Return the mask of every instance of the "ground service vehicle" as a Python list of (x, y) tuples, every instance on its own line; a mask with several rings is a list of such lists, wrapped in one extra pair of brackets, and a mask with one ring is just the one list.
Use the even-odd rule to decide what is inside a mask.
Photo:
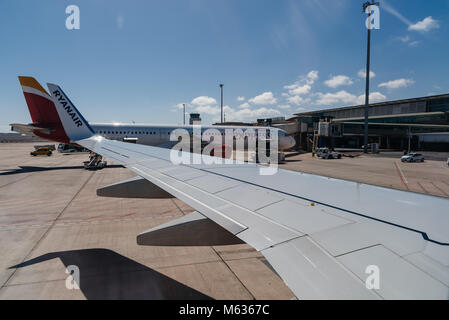
[(30, 152), (30, 155), (35, 156), (40, 155), (44, 155), (51, 156), (52, 154), (52, 152), (50, 148), (48, 147), (40, 147), (34, 151)]
[(317, 156), (323, 159), (341, 159), (342, 155), (341, 153), (329, 150), (328, 148), (318, 148), (317, 151)]

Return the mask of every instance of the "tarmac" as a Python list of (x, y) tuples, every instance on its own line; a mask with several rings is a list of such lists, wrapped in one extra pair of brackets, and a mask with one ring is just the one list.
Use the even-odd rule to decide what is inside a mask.
[(349, 153), (357, 156), (353, 158), (347, 157), (340, 159), (323, 159), (316, 157), (312, 157), (311, 153), (301, 154), (291, 153), (287, 155), (285, 164), (280, 165), (281, 168), (286, 169), (305, 172), (324, 176), (353, 181), (374, 185), (444, 197), (449, 197), (449, 168), (446, 161), (449, 156), (449, 153), (430, 153), (429, 158), (440, 158), (445, 160), (426, 160), (422, 163), (402, 163), (400, 160), (402, 154), (398, 152), (395, 153), (389, 152), (387, 153), (362, 155), (359, 153)]
[[(141, 232), (195, 211), (178, 199), (127, 199), (98, 197), (95, 189), (135, 176), (129, 170), (109, 162), (107, 168), (97, 171), (84, 170), (81, 163), (89, 158), (86, 153), (64, 155), (56, 152), (51, 156), (30, 157), (29, 152), (33, 150), (33, 143), (1, 143), (0, 151), (0, 299), (292, 299), (293, 294), (265, 260), (262, 255), (246, 244), (215, 246), (138, 246), (135, 237)], [(313, 159), (310, 154), (289, 154), (283, 168), (313, 173), (441, 196), (449, 196), (449, 169), (443, 161), (403, 164), (398, 159), (366, 156), (336, 160)], [(74, 265), (79, 269), (78, 290), (68, 276)]]

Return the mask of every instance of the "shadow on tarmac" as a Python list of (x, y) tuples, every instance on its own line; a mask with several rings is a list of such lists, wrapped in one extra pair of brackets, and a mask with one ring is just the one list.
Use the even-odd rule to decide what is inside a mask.
[(73, 265), (78, 266), (80, 275), (79, 286), (81, 291), (87, 299), (132, 299), (145, 300), (162, 299), (207, 300), (212, 298), (194, 289), (187, 286), (137, 262), (108, 249), (84, 249), (80, 250), (65, 251), (50, 253), (46, 254), (11, 267), (8, 269), (13, 269), (22, 268), (52, 259), (59, 258), (66, 267)]

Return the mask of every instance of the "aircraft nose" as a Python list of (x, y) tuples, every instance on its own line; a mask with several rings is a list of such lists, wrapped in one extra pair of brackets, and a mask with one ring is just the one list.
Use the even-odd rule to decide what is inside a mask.
[(289, 140), (288, 141), (288, 148), (291, 148), (295, 146), (296, 144), (296, 142), (294, 138), (290, 136), (288, 136)]
[(286, 150), (292, 148), (296, 143), (295, 139), (293, 137), (289, 136), (285, 135), (287, 136), (283, 136), (281, 140), (281, 146), (280, 146), (282, 150)]

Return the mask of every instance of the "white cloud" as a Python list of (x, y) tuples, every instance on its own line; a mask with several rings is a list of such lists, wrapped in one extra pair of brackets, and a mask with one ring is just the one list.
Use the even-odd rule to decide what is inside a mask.
[(423, 20), (409, 26), (408, 30), (410, 31), (427, 32), (433, 29), (435, 29), (439, 28), (439, 24), (437, 20), (435, 20), (430, 16), (423, 19)]
[(220, 107), (216, 105), (218, 103), (217, 102), (214, 98), (206, 96), (201, 96), (194, 98), (191, 102), (192, 108), (193, 106), (193, 111), (197, 112), (201, 114), (212, 115), (216, 115), (221, 113), (221, 111)]
[(241, 102), (245, 100), (245, 97), (241, 96), (239, 96), (238, 98), (237, 96), (237, 101)]
[(307, 75), (307, 80), (309, 84), (313, 84), (317, 79), (318, 81), (319, 73), (319, 72), (315, 70), (310, 71)]
[(287, 98), (287, 102), (295, 105), (298, 106), (305, 102), (305, 99), (297, 95), (295, 96), (291, 96)]
[[(316, 102), (317, 105), (332, 105), (341, 104), (348, 105), (363, 104), (365, 100), (365, 94), (359, 96), (349, 93), (344, 90), (342, 90), (336, 93), (327, 93), (325, 94), (321, 93), (317, 93), (318, 98)], [(371, 92), (370, 95), (370, 103), (375, 102), (387, 100), (386, 96), (379, 92)]]
[(199, 113), (201, 114), (214, 115), (222, 113), (220, 107), (216, 106), (213, 106), (207, 105), (205, 106), (198, 106), (194, 108), (194, 111)]
[[(370, 103), (384, 101), (388, 98), (386, 96), (379, 92), (372, 92), (371, 94), (370, 92), (369, 99)], [(364, 104), (365, 102), (365, 94), (358, 96), (358, 104)]]
[(411, 79), (407, 79), (401, 78), (402, 79), (393, 80), (379, 84), (378, 87), (385, 87), (389, 89), (396, 89), (404, 87), (408, 87), (410, 85), (414, 83), (415, 82)]
[(325, 81), (325, 83), (328, 87), (332, 88), (336, 88), (340, 86), (353, 84), (353, 81), (348, 76), (342, 75), (336, 75), (338, 76), (334, 76), (328, 80)]
[(292, 107), (289, 105), (281, 105), (277, 106), (281, 109), (285, 109), (283, 110), (288, 109), (289, 109)]
[(215, 99), (210, 97), (204, 96), (200, 96), (195, 98), (194, 98), (191, 103), (192, 105), (201, 106), (205, 106), (215, 104), (217, 103)]
[(407, 35), (403, 37), (400, 37), (398, 38), (402, 43), (407, 44), (409, 44), (407, 45), (411, 47), (415, 47), (421, 42), (417, 41), (413, 41), (411, 37)]
[[(365, 80), (366, 76), (366, 71), (362, 69), (358, 72), (358, 76), (361, 78), (364, 78)], [(375, 77), (377, 75), (372, 71), (370, 71), (370, 79)]]
[(250, 104), (246, 102), (242, 104), (238, 107), (242, 109), (249, 108), (250, 108)]
[(260, 95), (250, 99), (249, 100), (250, 103), (258, 105), (262, 105), (275, 104), (277, 101), (276, 97), (275, 99), (272, 92), (264, 92), (264, 93)]
[(297, 82), (294, 83), (294, 84), (287, 86), (283, 87), (286, 89), (288, 89), (290, 95), (303, 95), (309, 93), (311, 89), (311, 86), (308, 84), (301, 85)]
[(316, 102), (316, 104), (321, 105), (333, 105), (339, 103), (348, 104), (352, 104), (357, 102), (358, 97), (352, 94), (351, 94), (344, 90), (342, 90), (336, 93), (317, 93), (318, 98)]
[(309, 93), (310, 92), (315, 81), (318, 80), (318, 71), (314, 70), (311, 70), (306, 76), (302, 76), (299, 80), (290, 85), (284, 86), (284, 88), (288, 90), (288, 95), (287, 93), (283, 93), (282, 95), (288, 97), (289, 95), (296, 96), (305, 95)]

